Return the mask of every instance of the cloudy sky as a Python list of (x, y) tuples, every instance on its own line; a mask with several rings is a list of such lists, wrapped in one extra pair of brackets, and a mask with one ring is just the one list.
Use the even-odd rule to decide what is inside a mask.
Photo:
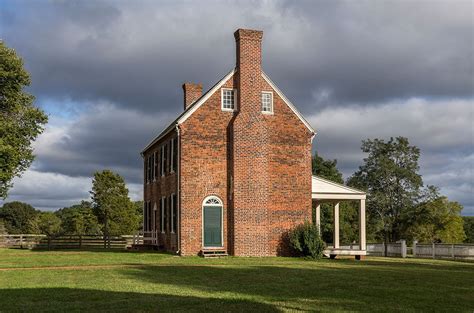
[(439, 186), (442, 193), (464, 205), (463, 215), (474, 215), (474, 93), (474, 22), (472, 1), (186, 1), (0, 1), (0, 38), (22, 56), (32, 78), (30, 92), (37, 97), (36, 103), (48, 113), (51, 122), (35, 144), (36, 162), (22, 177), (14, 181), (15, 185), (6, 201), (21, 200), (43, 210), (54, 210), (88, 198), (93, 172), (108, 167), (126, 177), (132, 199), (141, 199), (142, 166), (139, 151), (182, 110), (181, 84), (186, 81), (202, 82), (206, 90), (235, 65), (235, 46), (233, 31), (238, 28), (253, 28), (264, 30), (263, 57), (264, 70), (318, 131), (314, 146), (324, 158), (335, 158), (346, 179), (358, 168), (364, 156), (360, 149), (361, 139), (405, 136), (421, 149), (420, 170), (426, 183)]

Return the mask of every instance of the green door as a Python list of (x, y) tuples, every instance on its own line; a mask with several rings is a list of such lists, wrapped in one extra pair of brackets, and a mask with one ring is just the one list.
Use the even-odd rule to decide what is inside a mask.
[(204, 206), (203, 210), (204, 218), (204, 247), (222, 247), (222, 240), (221, 236), (222, 232), (222, 206)]

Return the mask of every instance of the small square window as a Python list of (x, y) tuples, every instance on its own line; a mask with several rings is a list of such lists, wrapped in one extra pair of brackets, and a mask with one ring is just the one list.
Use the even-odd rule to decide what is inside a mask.
[(221, 98), (222, 106), (222, 110), (234, 111), (235, 109), (235, 97), (236, 93), (234, 89), (225, 89), (223, 88), (221, 92)]
[(262, 112), (267, 113), (272, 113), (273, 111), (273, 93), (271, 92), (262, 92)]

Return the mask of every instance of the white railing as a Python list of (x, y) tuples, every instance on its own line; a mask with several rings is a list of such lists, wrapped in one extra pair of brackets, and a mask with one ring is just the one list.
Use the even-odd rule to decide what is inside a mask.
[(155, 230), (156, 231), (141, 231), (134, 235), (133, 234), (132, 243), (135, 245), (158, 245), (159, 241), (159, 235), (158, 237), (159, 232)]
[[(396, 243), (387, 243), (387, 256), (396, 257), (405, 257), (410, 256), (420, 258), (434, 258), (469, 259), (474, 259), (474, 244), (445, 244), (441, 243), (421, 244), (414, 242), (412, 247), (408, 247), (405, 240), (401, 240)], [(374, 256), (384, 256), (385, 252), (385, 247), (384, 243), (369, 243), (367, 246), (367, 254)]]

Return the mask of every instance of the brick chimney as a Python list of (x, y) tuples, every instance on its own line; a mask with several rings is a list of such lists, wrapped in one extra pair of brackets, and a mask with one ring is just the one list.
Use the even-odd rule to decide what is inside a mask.
[(270, 122), (266, 120), (267, 116), (261, 113), (261, 93), (264, 85), (261, 65), (263, 32), (256, 30), (238, 29), (234, 34), (236, 42), (236, 64), (237, 70), (235, 82), (237, 93), (237, 111), (234, 117), (232, 128), (233, 136), (231, 141), (233, 146), (232, 152), (233, 198), (232, 208), (233, 224), (233, 239), (236, 244), (233, 248), (233, 253), (239, 255), (267, 255), (269, 247), (268, 242), (271, 235), (268, 230), (269, 212), (271, 197), (270, 163), (272, 148), (270, 143), (272, 130)]
[(185, 83), (182, 85), (184, 97), (184, 110), (185, 110), (193, 103), (199, 98), (202, 96), (202, 84), (190, 83)]
[(239, 93), (239, 110), (256, 109), (260, 111), (261, 73), (262, 45), (263, 31), (244, 29), (238, 29), (234, 34), (236, 42), (236, 66), (239, 72), (239, 81), (238, 85)]

